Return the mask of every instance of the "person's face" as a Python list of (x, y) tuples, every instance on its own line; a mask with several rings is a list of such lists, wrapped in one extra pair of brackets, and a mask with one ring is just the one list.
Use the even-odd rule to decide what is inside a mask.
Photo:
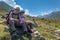
[(18, 13), (18, 9), (16, 9), (15, 8), (14, 13)]
[(24, 15), (24, 13), (19, 14), (22, 15)]

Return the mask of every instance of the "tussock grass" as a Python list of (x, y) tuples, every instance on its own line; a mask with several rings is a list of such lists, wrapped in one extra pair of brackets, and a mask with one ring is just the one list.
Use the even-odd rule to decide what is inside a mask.
[[(41, 33), (39, 34), (43, 35), (43, 37), (47, 40), (57, 40), (54, 33), (55, 30), (54, 29), (59, 29), (60, 29), (60, 26), (58, 22), (57, 21), (59, 20), (56, 20), (56, 24), (54, 20), (54, 22), (51, 20), (43, 20), (39, 18), (34, 18), (35, 19), (37, 23), (40, 23), (37, 25), (41, 25), (41, 27), (36, 27), (36, 29)], [(2, 40), (2, 38), (6, 39), (3, 37), (5, 37), (10, 34), (8, 32), (4, 32), (4, 27), (7, 25), (3, 24), (0, 24), (0, 40)], [(28, 15), (27, 19), (31, 18), (30, 19), (33, 17), (29, 17)], [(28, 40), (28, 38), (24, 37), (25, 40)], [(34, 37), (32, 37), (32, 40), (35, 40)], [(52, 31), (49, 29), (53, 29), (54, 30)], [(4, 20), (0, 18), (1, 20), (0, 21)], [(33, 34), (31, 35), (33, 36)], [(6, 40), (8, 40), (7, 38)], [(50, 21), (50, 22), (49, 23), (49, 21)]]

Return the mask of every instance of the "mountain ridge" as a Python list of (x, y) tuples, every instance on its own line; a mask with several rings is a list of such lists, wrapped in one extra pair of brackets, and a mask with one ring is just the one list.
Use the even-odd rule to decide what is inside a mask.
[(60, 19), (60, 11), (55, 11), (47, 15), (42, 16), (38, 16), (38, 17), (43, 18), (51, 18), (56, 19)]
[(6, 3), (2, 1), (0, 1), (0, 13), (5, 12), (7, 12), (11, 10), (12, 9), (14, 8), (12, 7)]

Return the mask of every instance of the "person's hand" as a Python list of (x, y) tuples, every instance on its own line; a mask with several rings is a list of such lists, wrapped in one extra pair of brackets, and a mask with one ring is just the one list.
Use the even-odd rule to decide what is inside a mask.
[(20, 21), (18, 19), (14, 19), (16, 21)]
[(10, 18), (10, 20), (15, 20), (12, 18)]

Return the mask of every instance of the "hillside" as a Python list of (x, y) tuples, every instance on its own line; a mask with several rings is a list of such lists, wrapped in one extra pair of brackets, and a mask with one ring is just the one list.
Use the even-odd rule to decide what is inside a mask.
[(13, 7), (9, 6), (9, 5), (2, 1), (0, 1), (0, 14), (7, 12), (11, 9), (13, 9)]
[(56, 19), (60, 19), (60, 11), (54, 11), (52, 12), (47, 15), (42, 15), (44, 16), (39, 15), (36, 17), (43, 18), (49, 18)]
[(60, 19), (60, 11), (55, 11), (49, 14), (50, 15), (45, 15), (44, 18), (51, 18)]
[[(58, 39), (55, 33), (55, 30), (59, 30), (60, 28), (60, 23), (57, 19), (56, 21), (49, 19), (50, 20), (46, 19), (45, 19), (33, 17), (38, 24), (38, 27), (35, 28), (41, 33), (39, 34), (43, 35), (43, 37), (47, 40), (58, 40)], [(4, 32), (4, 27), (7, 26), (3, 23), (4, 24), (0, 24), (0, 30), (1, 28), (0, 32), (1, 30), (0, 35), (0, 40), (9, 40), (9, 37), (7, 37), (9, 34), (9, 32)], [(27, 19), (31, 20), (33, 18), (30, 16), (28, 16)], [(35, 40), (33, 36), (32, 34), (32, 40)], [(28, 40), (28, 38), (24, 37), (25, 40)], [(0, 18), (1, 19), (3, 19), (1, 21), (4, 19)], [(53, 21), (54, 21), (54, 22), (53, 23)], [(59, 36), (60, 38), (60, 35)]]
[[(50, 14), (49, 15), (45, 15), (44, 18), (39, 18), (43, 16), (40, 16), (40, 17), (31, 17), (31, 16), (26, 16), (26, 17), (28, 20), (31, 20), (32, 18), (34, 18), (38, 25), (38, 26), (36, 26), (36, 30), (39, 31), (40, 34), (47, 40), (60, 40), (60, 32), (59, 31), (60, 31), (60, 19), (59, 18), (60, 18), (60, 11), (55, 11), (55, 12), (53, 12)], [(10, 36), (9, 36), (9, 32), (5, 32), (4, 29), (7, 26), (5, 23), (2, 23), (0, 24), (0, 40), (10, 40), (10, 38), (9, 38)], [(8, 12), (10, 9), (12, 9), (12, 7), (5, 3), (5, 2), (0, 2), (0, 14), (2, 14)], [(25, 40), (30, 40), (27, 37), (22, 36)], [(0, 22), (3, 21), (6, 19), (0, 18)], [(32, 40), (35, 40), (34, 35), (32, 34)], [(52, 19), (45, 19), (45, 18), (52, 18)], [(53, 18), (58, 18), (58, 19), (53, 19)], [(55, 32), (56, 30), (59, 30), (59, 31)], [(58, 32), (58, 33), (57, 32)], [(23, 40), (23, 39), (22, 40)]]

